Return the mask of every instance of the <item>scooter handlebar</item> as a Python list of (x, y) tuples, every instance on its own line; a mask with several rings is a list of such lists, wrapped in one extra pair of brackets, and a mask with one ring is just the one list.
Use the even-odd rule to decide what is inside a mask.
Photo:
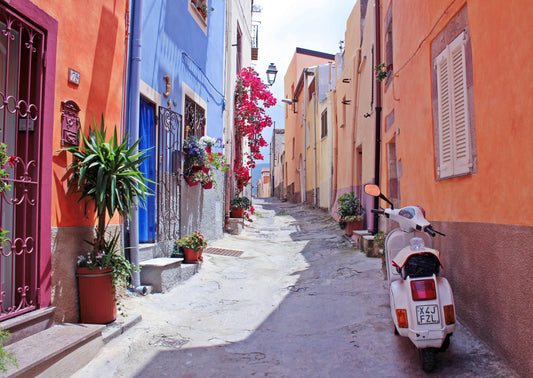
[(445, 234), (440, 232), (433, 229), (431, 225), (428, 226), (424, 228), (424, 231), (427, 232), (430, 236), (435, 237), (437, 233), (438, 234), (443, 236), (447, 236)]

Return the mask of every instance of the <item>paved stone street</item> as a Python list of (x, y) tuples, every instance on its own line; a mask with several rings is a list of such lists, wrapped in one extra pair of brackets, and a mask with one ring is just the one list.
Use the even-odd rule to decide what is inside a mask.
[[(418, 353), (409, 340), (394, 335), (387, 290), (381, 268), (381, 259), (367, 257), (344, 239), (338, 225), (325, 211), (269, 200), (253, 200), (257, 211), (253, 222), (238, 236), (227, 235), (209, 246), (244, 251), (241, 256), (206, 255), (200, 272), (168, 293), (129, 298), (125, 302), (128, 314), (142, 314), (143, 321), (106, 345), (93, 361), (74, 377), (237, 377), (260, 376), (283, 377), (399, 377), (425, 376), (419, 365)], [(448, 351), (437, 355), (437, 367), (432, 376), (492, 377), (514, 375), (459, 323)]]

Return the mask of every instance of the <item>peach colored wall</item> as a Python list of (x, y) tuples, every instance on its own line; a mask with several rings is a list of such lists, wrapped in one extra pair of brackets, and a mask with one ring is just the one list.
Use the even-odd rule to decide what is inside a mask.
[[(126, 0), (117, 0), (113, 1), (99, 0), (76, 2), (57, 2), (42, 0), (35, 0), (34, 3), (58, 21), (55, 105), (53, 174), (52, 195), (52, 227), (88, 225), (94, 224), (94, 219), (89, 219), (83, 216), (84, 208), (74, 196), (65, 196), (66, 186), (63, 177), (66, 171), (65, 167), (70, 163), (71, 157), (64, 152), (55, 152), (61, 148), (61, 101), (73, 99), (80, 107), (81, 132), (87, 135), (93, 114), (98, 123), (103, 112), (109, 131), (116, 125), (120, 129), (122, 106), (122, 84), (124, 69)], [(79, 72), (81, 77), (79, 86), (68, 83), (68, 71), (70, 67)]]
[[(295, 201), (300, 201), (299, 193), (301, 192), (300, 183), (300, 173), (298, 172), (299, 164), (299, 155), (304, 156), (304, 128), (300, 126), (302, 121), (303, 99), (303, 89), (296, 104), (297, 113), (293, 113), (293, 105), (286, 105), (285, 130), (285, 155), (287, 166), (287, 173), (286, 171), (287, 180), (284, 187), (288, 188), (292, 183), (294, 186), (294, 193), (298, 194), (298, 199), (289, 198), (289, 200)], [(285, 98), (292, 99), (293, 97), (292, 88), (296, 89), (299, 80), (304, 68), (315, 66), (321, 64), (325, 64), (330, 60), (314, 56), (295, 52), (284, 78), (285, 86)], [(295, 142), (294, 147), (294, 157), (293, 154), (293, 137)], [(312, 190), (312, 187), (308, 187), (307, 190)], [(307, 175), (312, 177), (312, 173)]]
[[(361, 35), (360, 30), (360, 9), (359, 4), (356, 4), (353, 9), (347, 22), (347, 27), (345, 35), (344, 68), (336, 85), (337, 113), (337, 122), (338, 144), (337, 149), (338, 153), (337, 168), (337, 180), (336, 185), (337, 189), (342, 191), (351, 190), (355, 182), (355, 175), (353, 162), (354, 152), (356, 108), (357, 108), (357, 82), (358, 78), (355, 74), (359, 61), (359, 51)], [(343, 99), (351, 101), (349, 105), (342, 104)], [(342, 79), (350, 79), (350, 83), (344, 83)], [(338, 69), (340, 68), (337, 62)]]
[[(533, 214), (523, 211), (523, 206), (530, 201), (533, 184), (532, 161), (529, 157), (532, 146), (529, 126), (530, 101), (533, 88), (523, 84), (533, 77), (533, 68), (528, 64), (533, 54), (530, 49), (524, 47), (524, 36), (529, 35), (533, 3), (525, 0), (505, 10), (503, 17), (501, 3), (497, 1), (468, 1), (468, 19), (472, 45), (474, 85), (475, 126), (478, 169), (477, 174), (435, 182), (435, 173), (432, 120), (430, 55), (431, 41), (466, 3), (466, 1), (442, 1), (434, 2), (401, 0), (394, 2), (394, 66), (398, 68), (411, 59), (394, 80), (394, 86), (385, 93), (384, 109), (395, 108), (396, 124), (400, 131), (398, 139), (398, 158), (402, 160), (403, 174), (401, 183), (402, 204), (423, 203), (431, 219), (446, 221), (481, 222), (523, 225), (533, 224)], [(383, 140), (390, 139), (394, 130), (390, 131)], [(383, 1), (383, 8), (386, 13), (388, 1)]]
[[(393, 10), (394, 70), (396, 75), (391, 86), (384, 93), (383, 115), (395, 112), (395, 126), (382, 137), (382, 189), (386, 188), (386, 163), (385, 144), (395, 138), (397, 145), (397, 157), (402, 162), (401, 205), (420, 204), (425, 208), (428, 218), (448, 237), (436, 239), (436, 245), (444, 254), (444, 274), (452, 284), (459, 319), (509, 361), (521, 376), (531, 376), (533, 372), (533, 353), (530, 346), (533, 326), (530, 301), (520, 288), (532, 287), (533, 283), (526, 261), (532, 233), (533, 215), (528, 211), (533, 183), (533, 163), (530, 157), (533, 146), (529, 122), (533, 88), (528, 84), (533, 78), (533, 67), (528, 64), (533, 54), (528, 41), (533, 3), (527, 0), (515, 1), (513, 5), (502, 8), (502, 2), (495, 0), (448, 0), (432, 1), (394, 0)], [(437, 181), (435, 170), (434, 131), (432, 112), (431, 43), (466, 4), (472, 51), (475, 128), (475, 142), (477, 153), (477, 172), (471, 175)], [(382, 15), (386, 14), (390, 0), (382, 1)]]

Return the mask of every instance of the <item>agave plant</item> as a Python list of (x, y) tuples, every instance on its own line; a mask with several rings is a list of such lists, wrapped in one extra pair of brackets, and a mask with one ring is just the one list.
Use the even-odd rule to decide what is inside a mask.
[(139, 140), (129, 147), (127, 143), (128, 137), (127, 134), (119, 144), (116, 127), (112, 137), (106, 142), (106, 129), (104, 125), (104, 118), (102, 114), (100, 129), (97, 127), (93, 117), (93, 128), (89, 127), (89, 136), (80, 135), (84, 145), (68, 147), (63, 149), (73, 154), (74, 159), (68, 168), (70, 175), (68, 182), (69, 191), (80, 193), (79, 201), (85, 201), (85, 213), (87, 213), (89, 203), (93, 203), (98, 220), (95, 240), (93, 244), (93, 254), (112, 252), (105, 250), (106, 213), (110, 219), (117, 211), (122, 217), (130, 214), (136, 196), (143, 204), (149, 192), (146, 179), (140, 170), (140, 163), (148, 157), (144, 151), (137, 151)]

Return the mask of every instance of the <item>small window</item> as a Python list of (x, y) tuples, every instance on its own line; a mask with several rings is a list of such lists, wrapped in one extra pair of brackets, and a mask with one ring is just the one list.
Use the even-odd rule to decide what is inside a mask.
[(393, 72), (393, 33), (392, 10), (392, 3), (387, 13), (385, 24), (385, 63), (387, 75), (386, 84), (387, 89), (389, 85), (392, 80)]
[(323, 138), (327, 136), (327, 126), (328, 128), (327, 121), (327, 110), (324, 110), (321, 115), (321, 138)]
[(468, 33), (466, 29), (448, 43), (444, 45), (433, 60), (434, 78), (434, 119), (436, 124), (435, 133), (435, 145), (437, 172), (437, 179), (443, 179), (475, 173), (475, 144), (473, 119), (473, 97), (472, 84), (468, 77), (472, 69), (471, 54), (467, 53), (470, 48)]
[(208, 0), (189, 0), (188, 4), (188, 9), (190, 14), (194, 19), (203, 32), (207, 34), (207, 29), (208, 7)]
[(185, 97), (185, 110), (184, 114), (185, 128), (186, 137), (191, 136), (195, 136), (199, 138), (205, 135), (205, 109), (198, 104), (186, 95)]

